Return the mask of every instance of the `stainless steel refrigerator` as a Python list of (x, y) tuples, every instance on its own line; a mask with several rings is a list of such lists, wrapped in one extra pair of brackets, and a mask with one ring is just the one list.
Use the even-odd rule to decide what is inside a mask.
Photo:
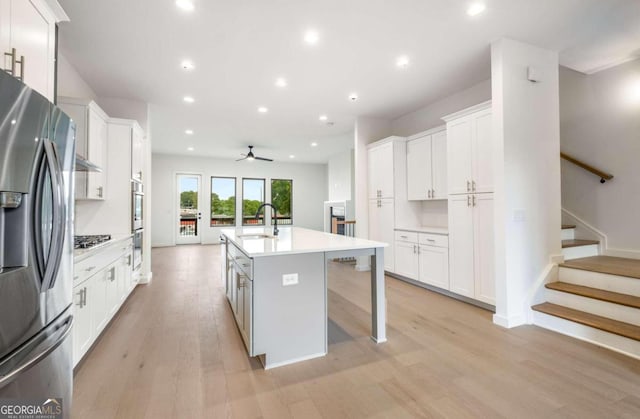
[(70, 333), (72, 326), (73, 246), (75, 124), (65, 114), (38, 93), (4, 72), (0, 70), (0, 404), (8, 399), (19, 402), (34, 402), (41, 399), (43, 403), (62, 403), (62, 417), (69, 417), (72, 393), (72, 345)]

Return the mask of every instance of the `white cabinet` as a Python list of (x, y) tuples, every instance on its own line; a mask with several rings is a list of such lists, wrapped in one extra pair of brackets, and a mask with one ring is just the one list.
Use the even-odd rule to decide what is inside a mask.
[(394, 146), (393, 142), (387, 142), (378, 146), (368, 149), (368, 175), (369, 183), (368, 187), (369, 199), (390, 198), (394, 198)]
[(386, 271), (394, 272), (394, 254), (392, 245), (394, 242), (394, 199), (385, 199), (369, 200), (369, 240), (384, 242), (390, 245), (384, 249), (384, 267)]
[(106, 199), (107, 169), (107, 155), (108, 129), (107, 125), (108, 115), (94, 102), (89, 100), (61, 97), (58, 104), (60, 108), (76, 122), (76, 153), (83, 158), (102, 168), (102, 172), (76, 172), (76, 199), (101, 200)]
[(412, 279), (444, 289), (449, 290), (448, 245), (448, 241), (447, 236), (434, 234), (403, 231), (395, 231), (395, 247), (396, 251), (395, 268), (395, 273), (403, 276)]
[(82, 283), (74, 287), (73, 304), (74, 302), (74, 317), (73, 334), (72, 338), (73, 342), (73, 365), (77, 364), (90, 347), (93, 341), (94, 333), (92, 325), (92, 316), (90, 303), (94, 297), (93, 292), (93, 279), (87, 279)]
[(417, 280), (419, 275), (419, 263), (417, 245), (418, 244), (410, 242), (397, 240), (395, 243), (395, 273), (411, 279)]
[(73, 355), (74, 367), (80, 361), (120, 308), (135, 286), (132, 277), (131, 257), (132, 253), (132, 239), (118, 241), (101, 249), (97, 249), (89, 256), (80, 260), (74, 264), (74, 312), (75, 322), (73, 332)]
[(495, 304), (494, 254), (493, 209), (493, 194), (467, 194), (465, 195), (452, 195), (449, 199), (449, 250), (450, 288), (452, 292), (490, 304)]
[(56, 23), (68, 19), (57, 2), (40, 0), (0, 0), (0, 38), (1, 68), (22, 79), (25, 83), (53, 102), (54, 96), (56, 33)]
[(143, 182), (144, 178), (143, 174), (144, 170), (144, 132), (136, 122), (132, 127), (131, 144), (131, 179), (135, 180), (139, 182)]
[(447, 199), (447, 135), (445, 130), (440, 128), (410, 137), (407, 143), (407, 196), (409, 200)]
[(418, 245), (419, 273), (418, 281), (425, 283), (444, 289), (449, 289), (449, 269), (448, 248), (424, 245)]
[(492, 116), (490, 102), (487, 102), (442, 118), (447, 122), (447, 158), (448, 194), (485, 193), (494, 192), (493, 161)]
[(234, 245), (227, 242), (226, 247), (226, 257), (227, 262), (226, 281), (226, 294), (234, 315), (235, 320), (250, 356), (253, 356), (252, 344), (253, 336), (253, 299), (253, 261), (244, 254)]

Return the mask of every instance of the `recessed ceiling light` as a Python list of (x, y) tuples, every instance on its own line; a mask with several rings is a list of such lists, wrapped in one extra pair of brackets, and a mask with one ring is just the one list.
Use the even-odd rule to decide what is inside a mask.
[(470, 16), (475, 16), (485, 11), (486, 7), (485, 3), (481, 3), (477, 2), (479, 3), (474, 3), (469, 6), (467, 10), (467, 14)]
[(266, 113), (268, 112), (268, 108), (263, 106), (262, 106), (257, 109), (259, 113)]
[(175, 5), (176, 3), (176, 6), (183, 10), (188, 11), (192, 11), (194, 10), (194, 6), (193, 1), (189, 0), (176, 0)]
[(358, 94), (354, 92), (349, 95), (349, 99), (354, 102), (358, 100)]
[(304, 36), (304, 40), (307, 44), (314, 45), (318, 43), (319, 39), (319, 35), (317, 31), (312, 29), (311, 29), (307, 31), (306, 31)]
[(295, 155), (289, 155), (290, 160), (291, 159), (295, 158)]
[(184, 102), (188, 103), (192, 103), (194, 102), (194, 98), (190, 96), (186, 96), (183, 98)]
[(191, 135), (195, 132), (194, 131), (190, 129), (186, 129), (188, 130), (185, 130), (185, 134), (190, 135)]
[(287, 86), (287, 84), (288, 84), (286, 79), (282, 77), (280, 77), (276, 79), (275, 85), (278, 87), (282, 87), (282, 88)]
[(194, 64), (191, 61), (185, 60), (183, 61), (182, 61), (181, 65), (183, 69), (188, 71), (193, 69), (194, 68)]
[(317, 142), (313, 142), (312, 141), (311, 146), (314, 147), (318, 146), (318, 143)]
[(194, 147), (188, 147), (187, 150), (190, 151), (194, 151)]
[(326, 121), (328, 120), (328, 116), (326, 115), (320, 115), (319, 118), (320, 121)]
[(11, 122), (12, 125), (15, 125), (17, 121), (14, 119), (12, 119)]
[(402, 69), (408, 67), (409, 63), (409, 58), (406, 56), (405, 55), (398, 57), (396, 60), (396, 66)]

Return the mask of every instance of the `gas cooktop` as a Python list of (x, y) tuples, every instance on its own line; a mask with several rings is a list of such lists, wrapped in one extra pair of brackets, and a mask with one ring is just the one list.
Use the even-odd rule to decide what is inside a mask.
[(74, 236), (74, 249), (87, 249), (107, 241), (111, 240), (111, 235), (88, 235), (84, 236)]

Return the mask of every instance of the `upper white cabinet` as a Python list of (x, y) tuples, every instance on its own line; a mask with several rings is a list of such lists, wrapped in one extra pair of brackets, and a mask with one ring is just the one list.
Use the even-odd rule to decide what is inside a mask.
[(1, 68), (18, 78), (50, 100), (54, 102), (56, 31), (56, 22), (69, 20), (67, 16), (57, 2), (53, 0), (0, 0), (0, 51), (2, 55)]
[(484, 193), (494, 192), (492, 123), (491, 102), (489, 101), (481, 104), (447, 116), (443, 118), (447, 123), (447, 158), (448, 194)]
[[(76, 172), (76, 199), (104, 200), (106, 196), (107, 170), (107, 139), (108, 135), (107, 126), (108, 115), (94, 102), (90, 100), (60, 97), (59, 102), (60, 108), (76, 122), (76, 153), (83, 158), (102, 168), (102, 172)], [(127, 165), (127, 174), (129, 167)]]
[(369, 183), (368, 187), (369, 195), (369, 199), (390, 198), (394, 198), (394, 146), (393, 142), (387, 142), (378, 146), (368, 149), (368, 175)]
[(136, 122), (132, 128), (131, 139), (131, 179), (135, 180), (139, 182), (143, 182), (144, 162), (144, 133), (141, 127)]
[(447, 134), (443, 127), (410, 137), (407, 143), (407, 196), (409, 200), (420, 200), (447, 199)]

